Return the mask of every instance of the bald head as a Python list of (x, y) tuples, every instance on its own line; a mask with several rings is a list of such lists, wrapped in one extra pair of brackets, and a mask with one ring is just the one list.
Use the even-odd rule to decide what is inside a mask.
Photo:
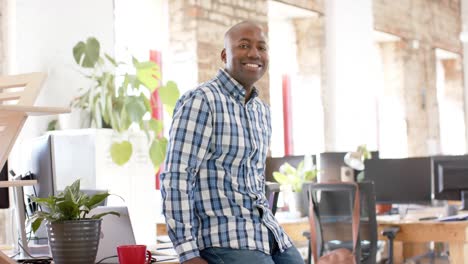
[(237, 33), (238, 31), (243, 29), (244, 28), (256, 28), (258, 29), (263, 33), (262, 27), (258, 24), (252, 21), (243, 21), (233, 26), (227, 31), (226, 32), (224, 36), (224, 45), (225, 49), (228, 41), (229, 42), (231, 38), (232, 35)]
[(262, 77), (266, 71), (269, 62), (266, 38), (261, 26), (254, 22), (250, 21), (244, 21), (233, 26), (225, 33), (224, 42), (224, 48), (221, 53), (221, 58), (225, 65), (225, 70), (248, 91), (253, 87), (254, 83)]

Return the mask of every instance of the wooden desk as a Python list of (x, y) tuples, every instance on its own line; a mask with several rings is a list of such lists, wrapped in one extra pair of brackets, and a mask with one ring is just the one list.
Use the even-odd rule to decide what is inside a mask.
[[(397, 226), (401, 228), (395, 239), (396, 248), (394, 258), (396, 263), (401, 263), (403, 258), (401, 248), (403, 243), (425, 243), (433, 241), (436, 242), (445, 242), (449, 243), (450, 257), (450, 263), (465, 263), (468, 258), (468, 221), (456, 222), (417, 221), (412, 221), (408, 222), (402, 221), (379, 221), (378, 226), (379, 240), (386, 240), (386, 238), (380, 234), (384, 227)], [(301, 234), (309, 229), (307, 217), (299, 219), (282, 222), (281, 225), (294, 242), (303, 242), (307, 239)]]
[(380, 235), (382, 229), (391, 226), (396, 226), (400, 227), (400, 231), (397, 234), (395, 241), (405, 243), (403, 242), (423, 243), (432, 241), (437, 242), (445, 242), (449, 243), (450, 257), (450, 263), (465, 263), (468, 258), (468, 221), (454, 222), (419, 221), (412, 221), (408, 222), (402, 221), (381, 221), (378, 226), (379, 232), (379, 239), (386, 240), (386, 238)]

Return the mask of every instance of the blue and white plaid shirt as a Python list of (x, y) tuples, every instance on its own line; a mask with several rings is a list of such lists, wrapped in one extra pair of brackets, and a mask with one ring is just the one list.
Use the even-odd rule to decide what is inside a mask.
[(225, 71), (220, 69), (215, 78), (184, 94), (179, 100), (175, 108), (168, 146), (164, 172), (161, 174), (163, 206), (168, 228), (168, 233), (182, 262), (199, 255), (199, 250), (210, 247), (224, 247), (228, 248), (257, 250), (270, 254), (268, 230), (272, 231), (277, 241), (281, 252), (292, 246), (292, 242), (273, 216), (264, 193), (265, 186), (264, 167), (271, 136), (271, 125), (269, 108), (259, 98), (255, 87), (249, 101), (245, 103), (245, 89)]

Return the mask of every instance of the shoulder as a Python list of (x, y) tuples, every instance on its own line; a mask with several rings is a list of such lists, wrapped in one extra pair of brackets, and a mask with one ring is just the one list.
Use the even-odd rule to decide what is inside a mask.
[(210, 80), (210, 81), (203, 83), (202, 83), (195, 88), (188, 91), (181, 96), (179, 100), (180, 102), (184, 102), (192, 100), (202, 100), (207, 103), (209, 103), (216, 99), (214, 98), (219, 97), (219, 96), (221, 92), (219, 83), (215, 80)]
[(218, 98), (220, 93), (221, 93), (219, 85), (215, 80), (211, 80), (204, 83), (199, 84), (197, 87), (186, 92), (180, 97), (177, 103), (176, 108), (177, 109), (185, 105), (191, 105), (195, 104), (197, 105), (207, 107), (209, 110), (214, 101)]

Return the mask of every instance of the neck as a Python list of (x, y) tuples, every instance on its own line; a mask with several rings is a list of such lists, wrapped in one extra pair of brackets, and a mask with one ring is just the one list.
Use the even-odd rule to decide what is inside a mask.
[(245, 103), (246, 103), (250, 100), (253, 89), (251, 85), (250, 87), (244, 87), (245, 91), (246, 91), (245, 96)]

